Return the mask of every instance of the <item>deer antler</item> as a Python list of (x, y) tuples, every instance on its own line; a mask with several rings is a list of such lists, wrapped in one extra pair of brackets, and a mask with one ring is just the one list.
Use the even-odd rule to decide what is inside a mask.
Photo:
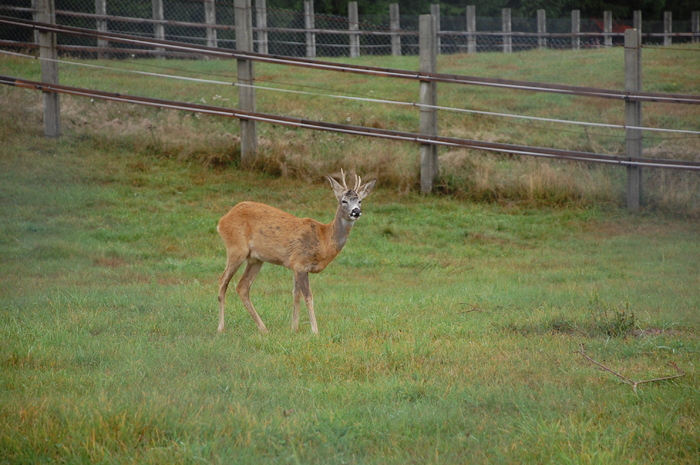
[(344, 190), (347, 191), (348, 189), (346, 182), (345, 175), (345, 174), (342, 168), (341, 167), (341, 171), (340, 169), (343, 185)]
[[(354, 178), (355, 178), (355, 182), (353, 190), (356, 192), (360, 189), (361, 185), (362, 187), (361, 177), (356, 174), (353, 174)], [(342, 184), (343, 188), (346, 192), (350, 190), (347, 185), (344, 170), (341, 168), (340, 172), (342, 180)]]

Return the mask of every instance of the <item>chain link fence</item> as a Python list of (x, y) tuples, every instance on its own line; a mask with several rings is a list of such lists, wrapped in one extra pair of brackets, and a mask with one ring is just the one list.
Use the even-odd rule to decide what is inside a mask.
[[(418, 16), (401, 16), (399, 30), (391, 30), (389, 15), (360, 16), (355, 24), (346, 17), (270, 8), (258, 11), (254, 7), (253, 16), (256, 51), (283, 56), (341, 57), (363, 55), (418, 54)], [(125, 34), (147, 38), (154, 38), (235, 50), (234, 0), (122, 0), (118, 1), (94, 0), (55, 0), (56, 24)], [(572, 19), (546, 19), (546, 33), (538, 32), (537, 18), (512, 18), (510, 34), (503, 33), (503, 20), (499, 17), (476, 17), (476, 31), (471, 35), (466, 33), (466, 16), (440, 17), (439, 52), (445, 54), (474, 52), (523, 51), (542, 47), (559, 49), (592, 48), (622, 44), (624, 29), (632, 26), (632, 21), (617, 21), (606, 42), (603, 32), (603, 19), (581, 19), (579, 27), (580, 35), (572, 36)], [(58, 42), (61, 53), (120, 56), (124, 54), (149, 56), (155, 54), (172, 56), (177, 54), (134, 44), (129, 45), (67, 34), (58, 34)], [(0, 30), (0, 47), (34, 48), (37, 40), (32, 29), (25, 27), (4, 25)], [(35, 20), (35, 0), (5, 0), (0, 7), (0, 15)], [(662, 21), (645, 21), (642, 28), (644, 45), (661, 45), (670, 43)], [(673, 21), (671, 38), (674, 43), (697, 41), (699, 36), (693, 37), (691, 20)], [(358, 49), (353, 53), (353, 38)], [(392, 41), (400, 46), (392, 49)]]

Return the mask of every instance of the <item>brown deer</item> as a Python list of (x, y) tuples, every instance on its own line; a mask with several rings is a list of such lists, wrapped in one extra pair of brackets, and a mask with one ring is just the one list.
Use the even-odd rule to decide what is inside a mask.
[(227, 254), (227, 264), (219, 282), (219, 333), (224, 330), (225, 295), (230, 281), (243, 262), (248, 262), (236, 289), (245, 307), (262, 333), (266, 333), (267, 329), (254, 307), (249, 296), (251, 286), (264, 262), (285, 266), (294, 272), (292, 330), (298, 331), (300, 297), (304, 297), (309, 314), (312, 333), (318, 333), (314, 310), (313, 298), (309, 283), (308, 273), (319, 273), (337, 256), (344, 246), (355, 222), (361, 216), (361, 201), (371, 193), (376, 183), (376, 178), (362, 185), (361, 178), (356, 175), (354, 187), (349, 189), (345, 180), (345, 174), (341, 169), (342, 185), (330, 176), (326, 176), (338, 200), (338, 207), (333, 221), (327, 225), (309, 218), (300, 218), (265, 204), (253, 202), (240, 202), (219, 220), (217, 230), (225, 243)]

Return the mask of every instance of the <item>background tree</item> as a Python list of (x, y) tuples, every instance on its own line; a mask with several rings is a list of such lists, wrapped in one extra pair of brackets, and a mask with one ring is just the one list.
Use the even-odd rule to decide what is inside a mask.
[[(358, 7), (361, 15), (387, 14), (390, 3), (398, 3), (402, 15), (417, 15), (429, 13), (431, 4), (440, 3), (442, 16), (463, 16), (467, 4), (476, 4), (477, 15), (495, 17), (500, 16), (502, 8), (510, 8), (514, 17), (535, 17), (537, 9), (546, 9), (548, 18), (569, 18), (571, 10), (578, 9), (583, 17), (601, 18), (604, 11), (612, 11), (614, 19), (631, 19), (634, 10), (641, 10), (644, 20), (663, 20), (663, 11), (671, 11), (676, 19), (690, 19), (691, 11), (700, 9), (698, 0), (622, 0), (616, 1), (600, 0), (444, 0), (439, 2), (435, 0), (358, 0)], [(346, 16), (348, 0), (314, 0), (314, 9), (316, 13)], [(303, 0), (267, 0), (268, 7), (298, 10), (303, 10)]]

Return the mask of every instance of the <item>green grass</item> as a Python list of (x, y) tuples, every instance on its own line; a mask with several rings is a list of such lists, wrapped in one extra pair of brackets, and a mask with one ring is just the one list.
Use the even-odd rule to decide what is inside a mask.
[[(287, 165), (289, 177), (235, 169), (234, 122), (66, 99), (65, 135), (57, 141), (42, 137), (40, 95), (19, 89), (0, 88), (3, 112), (0, 116), (0, 463), (455, 463), (698, 463), (700, 424), (698, 355), (700, 351), (700, 225), (693, 215), (674, 215), (647, 210), (631, 215), (611, 202), (596, 203), (573, 200), (474, 202), (458, 197), (420, 196), (401, 187), (399, 178), (382, 183), (364, 203), (364, 212), (342, 253), (322, 274), (311, 276), (320, 334), (314, 338), (303, 314), (300, 333), (290, 332), (292, 275), (288, 270), (266, 264), (253, 288), (252, 298), (271, 333), (262, 337), (232, 291), (229, 299), (226, 334), (217, 335), (217, 283), (226, 255), (215, 230), (216, 222), (236, 201), (259, 200), (297, 214), (330, 222), (336, 205), (331, 190), (312, 175), (326, 165)], [(352, 154), (336, 153), (341, 147), (382, 149), (398, 157), (404, 153), (395, 144), (361, 143), (354, 139), (267, 128), (291, 152), (315, 139), (303, 154), (332, 157), (339, 166), (359, 166)], [(634, 381), (676, 374), (671, 361), (686, 373), (676, 380), (639, 385), (636, 393), (612, 374), (599, 370), (576, 353), (582, 343), (593, 358)], [(496, 161), (512, 170), (518, 162), (504, 159)]]

